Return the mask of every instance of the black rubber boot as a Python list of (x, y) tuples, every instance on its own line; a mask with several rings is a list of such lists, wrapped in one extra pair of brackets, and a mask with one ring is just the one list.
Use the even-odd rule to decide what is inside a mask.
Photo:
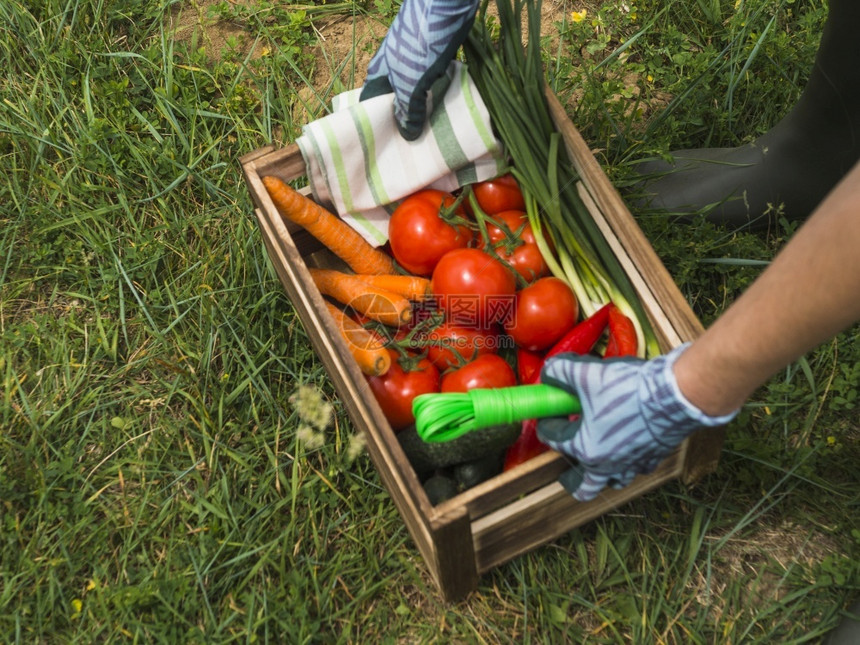
[(830, 6), (813, 69), (798, 103), (777, 125), (753, 143), (735, 148), (673, 151), (674, 164), (659, 161), (640, 164), (639, 172), (656, 178), (639, 186), (645, 196), (639, 205), (689, 215), (702, 211), (710, 221), (734, 227), (762, 228), (771, 224), (776, 209), (781, 205), (783, 215), (790, 220), (805, 219), (860, 158), (860, 37), (856, 34), (860, 24), (860, 0), (830, 0)]
[(847, 611), (848, 615), (844, 617), (840, 623), (834, 630), (827, 634), (822, 642), (822, 645), (856, 645), (860, 644), (860, 600), (848, 607)]

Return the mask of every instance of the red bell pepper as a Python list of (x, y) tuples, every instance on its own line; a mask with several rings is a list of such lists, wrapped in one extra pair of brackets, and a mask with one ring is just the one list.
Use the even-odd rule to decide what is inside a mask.
[[(523, 371), (520, 369), (520, 380), (522, 384), (539, 382), (542, 365), (547, 358), (560, 353), (575, 353), (581, 355), (589, 353), (603, 334), (609, 322), (610, 311), (615, 307), (612, 303), (608, 303), (586, 319), (576, 325), (546, 353), (537, 367), (532, 366), (530, 356), (525, 359), (531, 371), (531, 382), (522, 378)], [(537, 438), (537, 419), (524, 420), (520, 437), (507, 449), (504, 467), (506, 471), (550, 449)], [(518, 352), (518, 366), (520, 361), (520, 352)]]
[(521, 384), (530, 384), (537, 381), (544, 359), (542, 354), (518, 347), (516, 357), (518, 382)]
[(530, 419), (523, 422), (523, 426), (522, 431), (518, 439), (506, 451), (503, 470), (507, 471), (550, 449), (546, 445), (541, 442), (537, 436), (537, 419)]
[(617, 307), (613, 306), (609, 313), (608, 325), (609, 329), (609, 336), (606, 349), (604, 353), (604, 358), (628, 356), (636, 356), (638, 349), (638, 341), (635, 328), (632, 320), (620, 311)]
[(582, 355), (589, 353), (594, 347), (608, 325), (610, 312), (616, 306), (611, 303), (607, 303), (593, 314), (575, 326), (560, 339), (547, 353), (545, 359), (560, 353), (574, 353)]

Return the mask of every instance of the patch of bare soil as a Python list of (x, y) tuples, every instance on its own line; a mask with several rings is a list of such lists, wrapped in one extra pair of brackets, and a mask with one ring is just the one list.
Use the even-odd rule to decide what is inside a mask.
[[(233, 22), (219, 19), (210, 12), (221, 0), (191, 0), (175, 6), (171, 16), (171, 31), (178, 42), (189, 43), (195, 40), (198, 47), (203, 47), (208, 56), (215, 61), (228, 47), (228, 39), (232, 39), (240, 43), (240, 51), (246, 56), (250, 51), (252, 58), (260, 55), (262, 51), (262, 43), (254, 43), (254, 39), (243, 25)], [(230, 0), (233, 4), (252, 6), (256, 0)]]
[[(786, 523), (779, 525), (764, 525), (752, 536), (745, 539), (732, 539), (720, 549), (711, 571), (698, 571), (697, 598), (702, 607), (708, 607), (717, 622), (726, 609), (722, 600), (731, 581), (750, 580), (745, 610), (752, 610), (757, 607), (783, 599), (792, 591), (791, 585), (785, 583), (783, 572), (798, 567), (800, 571), (811, 571), (829, 555), (840, 552), (835, 543), (830, 537), (806, 527)], [(695, 574), (691, 581), (696, 582)]]
[[(368, 64), (385, 35), (388, 26), (374, 15), (329, 15), (313, 21), (318, 41), (314, 54), (317, 62), (310, 79), (312, 87), (302, 89), (301, 98), (311, 112), (315, 110), (314, 97), (329, 97), (334, 88), (349, 89), (363, 84)], [(212, 14), (212, 9), (222, 0), (190, 0), (179, 5), (173, 10), (171, 29), (177, 41), (187, 43), (193, 40), (215, 61), (228, 47), (228, 42), (238, 43), (237, 52), (240, 57), (248, 56), (253, 59), (261, 55), (266, 45), (247, 26), (232, 21), (222, 20)], [(544, 0), (542, 7), (541, 33), (551, 35), (556, 32), (556, 25), (571, 8), (568, 0)], [(253, 7), (258, 0), (228, 0), (235, 5)]]
[[(312, 21), (317, 43), (311, 55), (317, 61), (309, 77), (310, 85), (299, 89), (294, 117), (297, 122), (303, 122), (324, 112), (328, 101), (334, 93), (363, 85), (368, 64), (388, 29), (378, 18), (362, 14), (350, 15), (342, 14), (318, 17)], [(264, 54), (268, 45), (251, 27), (235, 21), (221, 19), (211, 11), (221, 0), (191, 0), (178, 6), (173, 11), (171, 29), (176, 41), (202, 47), (211, 60), (216, 60), (231, 46), (239, 58), (252, 60)], [(234, 5), (253, 8), (258, 0), (228, 0)]]
[[(361, 86), (364, 82), (368, 65), (387, 32), (387, 22), (373, 14), (344, 14), (325, 14), (313, 18), (315, 41), (312, 56), (316, 62), (308, 76), (309, 83), (296, 86), (291, 115), (293, 123), (306, 123), (320, 117), (328, 111), (333, 96), (339, 92)], [(220, 19), (211, 11), (221, 0), (188, 0), (175, 6), (172, 16), (172, 30), (177, 41), (201, 47), (212, 60), (218, 60), (230, 47), (239, 58), (252, 60), (264, 54), (269, 44), (248, 24), (242, 24), (238, 21)], [(580, 59), (571, 61), (574, 66), (594, 63), (593, 59), (608, 56), (611, 51), (588, 54), (583, 47), (579, 52), (568, 41), (562, 49), (558, 47), (558, 27), (574, 10), (596, 15), (599, 5), (593, 0), (543, 0), (541, 7), (541, 35), (549, 40), (548, 51)], [(664, 93), (652, 92), (646, 97), (641, 95), (641, 80), (638, 75), (621, 71), (621, 78), (627, 99), (619, 95), (607, 97), (608, 101), (629, 105), (629, 109), (641, 112), (636, 122), (642, 123), (648, 115), (665, 107), (671, 97)], [(572, 114), (583, 93), (573, 89), (566, 97), (566, 110)], [(227, 0), (234, 5), (252, 11), (260, 0)], [(490, 3), (487, 11), (491, 14), (495, 13), (495, 3)]]
[[(385, 35), (388, 28), (376, 18), (369, 16), (355, 15), (357, 16), (339, 16), (318, 21), (315, 25), (319, 40), (316, 50), (317, 63), (311, 77), (311, 87), (301, 88), (299, 92), (300, 102), (310, 114), (318, 115), (323, 112), (325, 106), (317, 103), (324, 103), (332, 96), (342, 90), (360, 87), (364, 83), (367, 67)], [(300, 123), (306, 121), (308, 117), (302, 118), (298, 115), (294, 115)]]

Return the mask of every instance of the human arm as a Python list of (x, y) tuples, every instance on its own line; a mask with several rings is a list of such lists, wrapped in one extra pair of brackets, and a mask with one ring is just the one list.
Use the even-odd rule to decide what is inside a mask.
[(546, 420), (539, 424), (539, 436), (554, 448), (575, 458), (585, 469), (585, 480), (575, 494), (582, 501), (595, 497), (605, 485), (625, 486), (637, 474), (649, 472), (689, 434), (703, 427), (725, 423), (759, 385), (800, 356), (860, 319), (860, 164), (846, 176), (747, 291), (698, 339), (682, 350), (648, 361), (614, 360), (601, 363), (565, 356), (547, 361), (541, 379), (577, 392), (583, 400), (584, 413), (578, 421)]
[(762, 274), (710, 327), (676, 362), (674, 372), (680, 388), (691, 402), (707, 413), (719, 415), (738, 407), (771, 376), (813, 348), (831, 338), (860, 319), (860, 164), (858, 164), (822, 203)]

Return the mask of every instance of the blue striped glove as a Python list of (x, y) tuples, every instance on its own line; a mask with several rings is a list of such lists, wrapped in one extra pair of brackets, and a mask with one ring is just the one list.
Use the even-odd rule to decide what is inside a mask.
[(603, 359), (563, 353), (546, 361), (541, 373), (541, 382), (565, 389), (580, 397), (583, 413), (573, 421), (558, 417), (543, 419), (538, 422), (537, 436), (550, 447), (576, 460), (579, 475), (562, 477), (561, 482), (580, 501), (593, 500), (606, 485), (622, 489), (639, 474), (651, 473), (689, 435), (700, 428), (724, 425), (737, 415), (737, 411), (721, 417), (709, 417), (689, 402), (679, 389), (672, 369), (675, 362), (689, 344), (685, 344), (664, 355), (646, 361), (629, 358)]
[(400, 132), (405, 139), (411, 141), (418, 138), (433, 107), (433, 94), (446, 91), (447, 85), (431, 88), (436, 80), (441, 78), (460, 46), (464, 42), (473, 23), (479, 0), (404, 0), (402, 5), (378, 51), (368, 66), (367, 79), (359, 98), (363, 100), (394, 91), (394, 114)]

